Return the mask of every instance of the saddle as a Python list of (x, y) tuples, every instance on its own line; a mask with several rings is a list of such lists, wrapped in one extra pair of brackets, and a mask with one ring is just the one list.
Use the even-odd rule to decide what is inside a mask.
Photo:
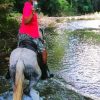
[(20, 40), (18, 47), (25, 48), (32, 50), (37, 53), (38, 49), (37, 50), (37, 45), (33, 42), (30, 40), (22, 40), (21, 42)]

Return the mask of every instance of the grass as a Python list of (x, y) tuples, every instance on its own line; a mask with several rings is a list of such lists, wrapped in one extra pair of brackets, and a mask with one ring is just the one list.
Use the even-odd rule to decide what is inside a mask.
[(66, 34), (68, 34), (68, 36), (76, 36), (81, 37), (79, 38), (85, 41), (89, 42), (93, 43), (91, 42), (96, 43), (100, 43), (100, 34), (98, 33), (97, 35), (97, 32), (93, 32), (93, 31), (88, 29), (84, 29), (82, 30), (76, 30), (72, 32), (70, 31), (66, 31)]

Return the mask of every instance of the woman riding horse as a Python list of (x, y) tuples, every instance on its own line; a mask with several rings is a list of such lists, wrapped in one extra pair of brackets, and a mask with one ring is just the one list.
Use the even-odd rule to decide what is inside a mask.
[(27, 39), (32, 41), (34, 45), (34, 43), (35, 43), (37, 47), (38, 52), (41, 54), (42, 60), (41, 58), (42, 62), (42, 66), (41, 64), (39, 64), (42, 71), (42, 79), (45, 79), (49, 77), (48, 75), (49, 75), (47, 71), (48, 68), (47, 63), (47, 52), (45, 44), (44, 44), (42, 39), (41, 41), (41, 34), (39, 30), (38, 21), (37, 19), (38, 15), (34, 7), (35, 6), (31, 4), (35, 4), (34, 2), (37, 0), (29, 0), (25, 2), (23, 10), (22, 22), (20, 26), (18, 38), (19, 38), (19, 42), (23, 40), (27, 40)]
[[(38, 27), (37, 14), (32, 4), (33, 4), (34, 0), (29, 0), (25, 2), (23, 10), (22, 22), (20, 26), (18, 37), (19, 39), (19, 43), (18, 48), (14, 49), (10, 56), (10, 69), (9, 67), (11, 78), (13, 79), (14, 83), (14, 96), (13, 100), (22, 100), (23, 88), (24, 77), (30, 80), (29, 89), (30, 89), (37, 83), (41, 76), (41, 71), (42, 69), (42, 76), (43, 74), (45, 75), (41, 78), (45, 78), (44, 79), (48, 78), (48, 73), (45, 71), (48, 70), (47, 65), (47, 53), (45, 45), (44, 45), (42, 40), (41, 42), (40, 36), (39, 27)], [(32, 51), (32, 45), (35, 44), (37, 48), (37, 52), (38, 50), (41, 54), (42, 62), (43, 60), (41, 69), (40, 71), (39, 63), (37, 61), (37, 54), (34, 50), (34, 48)]]
[(47, 63), (47, 53), (45, 45), (44, 45), (40, 39), (40, 34), (38, 24), (37, 15), (38, 15), (35, 10), (32, 4), (35, 4), (32, 2), (36, 2), (33, 0), (27, 0), (29, 1), (25, 2), (23, 10), (22, 22), (20, 26), (19, 33), (19, 41), (25, 39), (30, 38), (37, 46), (37, 50), (38, 48), (39, 52), (41, 52), (44, 65), (45, 64)]

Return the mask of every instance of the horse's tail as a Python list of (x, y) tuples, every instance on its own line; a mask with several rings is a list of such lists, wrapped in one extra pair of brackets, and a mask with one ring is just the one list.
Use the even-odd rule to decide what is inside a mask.
[(23, 70), (24, 72), (24, 65), (23, 61), (19, 59), (16, 65), (16, 70), (15, 79), (14, 92), (13, 96), (13, 100), (22, 100), (23, 90), (24, 74)]

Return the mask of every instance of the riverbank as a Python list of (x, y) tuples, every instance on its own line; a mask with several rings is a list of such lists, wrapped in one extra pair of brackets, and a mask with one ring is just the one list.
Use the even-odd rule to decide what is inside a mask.
[(40, 15), (39, 23), (41, 26), (48, 27), (56, 27), (61, 24), (67, 21), (76, 20), (98, 20), (96, 19), (100, 20), (100, 13), (95, 13), (93, 14), (88, 14), (79, 16), (75, 16), (61, 17), (52, 17), (42, 16)]
[[(39, 24), (40, 26), (49, 27), (56, 27), (60, 24), (67, 21), (76, 20), (100, 20), (100, 13), (96, 12), (95, 13), (82, 15), (78, 16), (73, 16), (59, 17), (51, 17), (45, 16), (42, 14), (39, 15), (39, 20), (38, 18)], [(12, 18), (17, 20), (20, 24), (21, 22), (21, 14), (19, 13), (11, 13)]]

